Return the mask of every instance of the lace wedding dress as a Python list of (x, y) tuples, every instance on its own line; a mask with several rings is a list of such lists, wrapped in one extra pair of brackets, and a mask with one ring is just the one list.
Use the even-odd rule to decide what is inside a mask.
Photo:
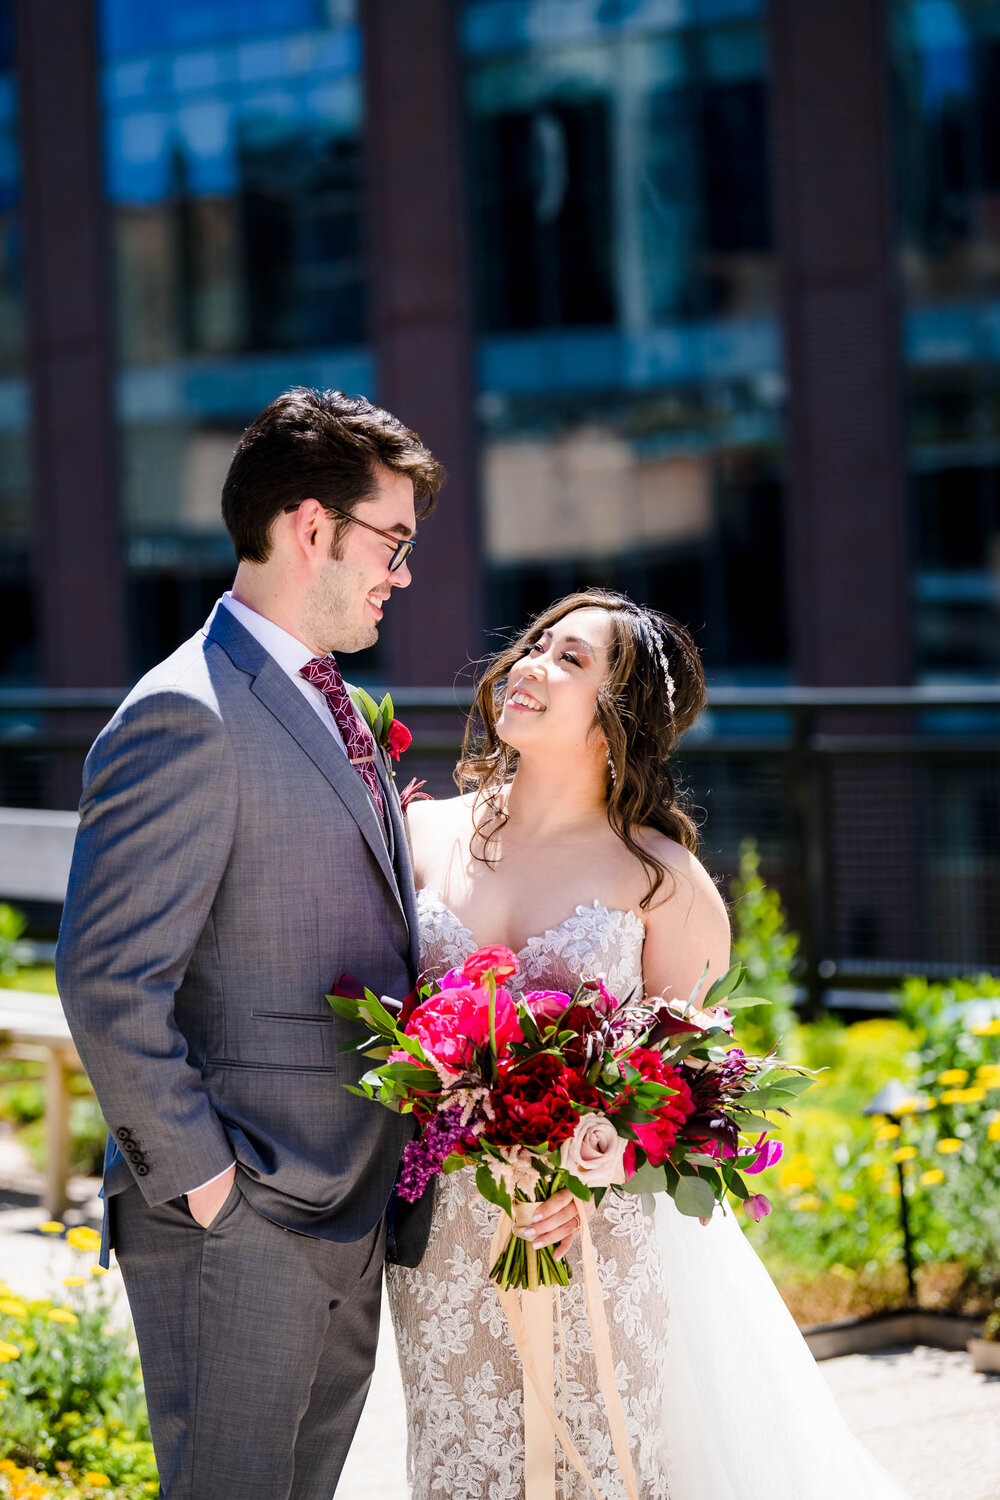
[[(591, 1224), (621, 1398), (641, 1500), (900, 1500), (907, 1498), (849, 1434), (800, 1334), (732, 1214), (718, 1210), (709, 1227), (683, 1217), (660, 1195), (655, 1216), (645, 1217), (638, 1197), (609, 1192)], [(498, 1211), (479, 1197), (471, 1168), (439, 1179), (428, 1248), (418, 1268), (387, 1267), (388, 1291), (406, 1400), (410, 1500), (524, 1500), (522, 1374), (515, 1348), (489, 1280), (489, 1250)], [(510, 990), (574, 989), (580, 978), (599, 974), (620, 997), (641, 986), (642, 922), (633, 914), (593, 903), (525, 944)], [(626, 1500), (615, 1462), (593, 1357), (576, 1244), (568, 1254), (574, 1280), (561, 1294), (568, 1379), (565, 1412), (556, 1381), (556, 1405), (605, 1500)], [(418, 893), (423, 969), (435, 974), (460, 964), (477, 946), (471, 933), (432, 890)], [(588, 1500), (591, 1491), (558, 1449), (557, 1500)]]

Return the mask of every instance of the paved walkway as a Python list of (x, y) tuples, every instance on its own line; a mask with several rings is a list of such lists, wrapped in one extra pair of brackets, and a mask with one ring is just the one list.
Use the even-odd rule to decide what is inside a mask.
[[(1000, 1500), (1000, 1377), (976, 1376), (966, 1355), (921, 1347), (825, 1361), (820, 1366), (849, 1424), (915, 1500)], [(402, 1393), (387, 1312), (372, 1389), (337, 1495), (337, 1500), (406, 1500)], [(42, 1215), (28, 1195), (0, 1191), (0, 1277), (23, 1295), (42, 1295), (58, 1285), (59, 1278), (76, 1268), (76, 1257), (63, 1242), (38, 1234)], [(95, 1202), (91, 1197), (67, 1217), (67, 1222), (94, 1222)]]

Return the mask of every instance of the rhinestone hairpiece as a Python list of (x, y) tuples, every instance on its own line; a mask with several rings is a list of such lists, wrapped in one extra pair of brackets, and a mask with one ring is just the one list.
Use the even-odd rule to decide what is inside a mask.
[(657, 659), (662, 672), (667, 696), (668, 708), (671, 715), (674, 711), (674, 697), (675, 685), (670, 671), (661, 636), (647, 614), (643, 613), (639, 616), (641, 626), (651, 649)]

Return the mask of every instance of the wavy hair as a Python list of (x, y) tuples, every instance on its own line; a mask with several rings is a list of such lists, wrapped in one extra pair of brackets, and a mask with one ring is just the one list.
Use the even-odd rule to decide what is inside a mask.
[[(487, 662), (466, 729), (462, 753), (454, 774), (460, 792), (474, 791), (473, 823), (484, 850), (475, 856), (489, 862), (489, 847), (507, 821), (502, 794), (517, 768), (518, 752), (502, 740), (497, 729), (510, 670), (552, 626), (576, 609), (604, 609), (611, 619), (610, 664), (596, 701), (596, 721), (608, 745), (607, 815), (610, 826), (647, 872), (650, 886), (640, 905), (646, 909), (662, 885), (668, 868), (637, 841), (636, 830), (652, 826), (694, 853), (698, 846), (697, 826), (680, 796), (669, 761), (679, 739), (696, 719), (706, 704), (705, 678), (699, 654), (689, 631), (667, 615), (640, 606), (623, 594), (596, 588), (571, 593), (535, 617), (517, 639)], [(660, 645), (673, 682), (672, 707), (656, 642)]]

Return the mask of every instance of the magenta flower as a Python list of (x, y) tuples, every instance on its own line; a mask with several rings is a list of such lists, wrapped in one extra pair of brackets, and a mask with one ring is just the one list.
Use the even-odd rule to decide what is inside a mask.
[(745, 1201), (744, 1208), (749, 1217), (756, 1222), (761, 1220), (771, 1212), (772, 1206), (765, 1194), (755, 1194)]
[(753, 1155), (746, 1160), (739, 1163), (741, 1171), (746, 1174), (757, 1174), (775, 1164), (781, 1159), (783, 1152), (783, 1144), (776, 1140), (767, 1138), (766, 1134), (762, 1134), (756, 1143)]
[(524, 997), (525, 1004), (537, 1022), (553, 1022), (563, 1015), (572, 1003), (572, 998), (568, 993), (548, 990), (528, 991)]

